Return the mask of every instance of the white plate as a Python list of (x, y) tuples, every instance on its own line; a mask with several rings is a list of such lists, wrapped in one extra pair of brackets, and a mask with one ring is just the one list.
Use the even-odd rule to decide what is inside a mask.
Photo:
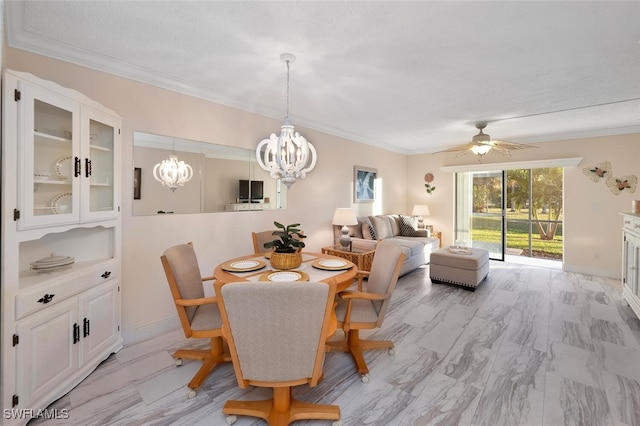
[(68, 214), (72, 212), (72, 193), (68, 192), (56, 195), (51, 202), (51, 207), (54, 214)]
[(33, 262), (33, 263), (42, 264), (57, 263), (62, 261), (73, 260), (73, 257), (67, 256), (63, 256), (51, 254), (51, 255)]
[(295, 272), (276, 272), (268, 275), (268, 280), (274, 282), (292, 282), (300, 280), (303, 276), (299, 273)]
[(41, 259), (31, 263), (31, 268), (35, 270), (42, 269), (53, 268), (68, 265), (74, 263), (74, 257), (66, 256), (56, 256), (52, 254), (51, 256)]
[(256, 261), (248, 260), (246, 261), (239, 261), (231, 263), (230, 266), (237, 269), (247, 269), (255, 267), (259, 265), (260, 263)]
[(66, 265), (64, 265), (55, 267), (39, 269), (34, 269), (35, 272), (40, 274), (41, 273), (49, 273), (66, 270), (71, 268), (73, 266), (70, 264)]
[(325, 259), (327, 260), (322, 260), (318, 262), (321, 266), (333, 268), (341, 267), (347, 265), (346, 261), (330, 259)]
[(70, 178), (72, 174), (72, 170), (71, 168), (72, 164), (71, 160), (71, 156), (66, 156), (60, 158), (56, 161), (55, 170), (56, 175), (62, 179), (66, 179)]

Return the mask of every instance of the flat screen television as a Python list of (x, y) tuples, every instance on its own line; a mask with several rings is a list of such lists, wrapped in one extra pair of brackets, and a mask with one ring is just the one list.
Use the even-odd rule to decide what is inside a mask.
[(264, 199), (263, 188), (263, 181), (259, 181), (239, 180), (239, 194), (238, 199), (242, 201), (255, 201)]

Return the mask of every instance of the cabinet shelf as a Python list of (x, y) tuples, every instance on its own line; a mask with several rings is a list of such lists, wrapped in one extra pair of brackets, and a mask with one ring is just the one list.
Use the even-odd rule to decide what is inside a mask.
[(34, 179), (34, 183), (38, 184), (57, 185), (71, 185), (71, 181), (69, 180), (63, 180), (43, 179)]
[(97, 145), (91, 144), (90, 147), (90, 149), (96, 150), (98, 151), (109, 152), (113, 151), (109, 148), (104, 147)]
[(69, 269), (62, 270), (48, 273), (38, 273), (32, 269), (21, 271), (19, 277), (20, 285), (18, 286), (22, 289), (34, 287), (47, 284), (51, 282), (62, 281), (67, 281), (71, 278), (84, 274), (95, 269), (101, 265), (106, 265), (104, 266), (114, 268), (114, 262), (113, 258), (105, 258), (101, 259), (82, 261), (73, 263)]
[(73, 141), (69, 138), (53, 135), (48, 133), (44, 133), (43, 131), (34, 130), (34, 136), (51, 141), (62, 142), (66, 143), (70, 143)]

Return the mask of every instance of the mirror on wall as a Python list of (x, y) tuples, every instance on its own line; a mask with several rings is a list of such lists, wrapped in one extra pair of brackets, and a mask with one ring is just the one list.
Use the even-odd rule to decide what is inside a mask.
[[(286, 187), (277, 180), (272, 179), (257, 163), (254, 150), (252, 150), (135, 131), (133, 147), (134, 183), (133, 215), (181, 214), (232, 211), (248, 211), (273, 210), (286, 208)], [(191, 180), (174, 191), (160, 184), (153, 176), (153, 169), (156, 164), (173, 154), (193, 168), (193, 176)]]

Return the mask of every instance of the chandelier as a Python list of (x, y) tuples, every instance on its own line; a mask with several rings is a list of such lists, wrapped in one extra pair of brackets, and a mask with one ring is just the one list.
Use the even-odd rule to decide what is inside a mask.
[(177, 156), (175, 154), (175, 140), (174, 138), (172, 153), (168, 158), (155, 165), (153, 169), (153, 175), (156, 180), (173, 191), (190, 181), (193, 176), (193, 171), (192, 167), (183, 161), (179, 161)]
[(295, 61), (295, 55), (284, 53), (279, 57), (287, 65), (287, 103), (286, 114), (280, 135), (272, 134), (269, 139), (261, 140), (256, 149), (257, 161), (261, 168), (268, 172), (273, 179), (280, 179), (288, 188), (299, 179), (303, 178), (315, 167), (317, 156), (315, 149), (303, 136), (296, 132), (289, 116), (289, 64)]

